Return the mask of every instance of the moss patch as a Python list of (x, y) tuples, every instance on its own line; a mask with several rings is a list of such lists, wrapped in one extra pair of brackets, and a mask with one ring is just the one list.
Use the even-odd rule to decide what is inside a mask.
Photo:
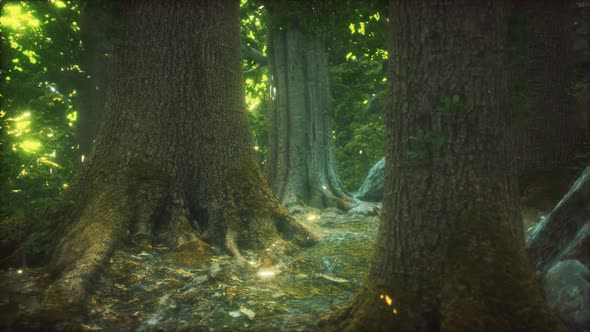
[(216, 254), (213, 248), (207, 244), (201, 241), (192, 241), (181, 246), (177, 249), (169, 253), (169, 254), (165, 260), (179, 265), (190, 267), (194, 267), (209, 263), (212, 257)]

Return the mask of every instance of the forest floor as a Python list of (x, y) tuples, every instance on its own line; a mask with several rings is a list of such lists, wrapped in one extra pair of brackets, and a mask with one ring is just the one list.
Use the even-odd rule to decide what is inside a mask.
[[(379, 222), (379, 216), (368, 217), (343, 213), (335, 209), (319, 210), (307, 208), (295, 217), (322, 237), (322, 241), (313, 247), (300, 249), (271, 266), (265, 266), (258, 256), (249, 252), (244, 253), (245, 262), (241, 263), (231, 256), (218, 254), (198, 266), (185, 266), (171, 258), (171, 253), (165, 248), (156, 247), (150, 252), (127, 249), (116, 250), (103, 275), (96, 283), (96, 291), (90, 301), (90, 315), (80, 324), (85, 331), (307, 331), (316, 329), (319, 320), (348, 303), (362, 284), (368, 273)], [(0, 320), (5, 327), (19, 317), (33, 313), (38, 310), (43, 288), (41, 269), (12, 269), (0, 272), (0, 290), (9, 297), (2, 302), (9, 304), (1, 308)]]

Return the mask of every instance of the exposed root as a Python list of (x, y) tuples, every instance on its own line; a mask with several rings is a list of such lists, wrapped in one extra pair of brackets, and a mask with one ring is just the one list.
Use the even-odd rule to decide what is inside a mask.
[[(117, 243), (121, 241), (124, 236), (128, 221), (127, 216), (128, 203), (125, 193), (120, 190), (104, 190), (91, 201), (83, 211), (78, 220), (69, 230), (59, 244), (49, 266), (50, 272), (57, 276), (56, 280), (48, 289), (42, 304), (42, 310), (41, 314), (44, 318), (52, 320), (61, 320), (74, 317), (84, 312), (84, 307), (90, 288), (90, 280), (100, 272)], [(104, 205), (110, 208), (104, 209)]]
[(240, 167), (229, 170), (224, 186), (218, 191), (219, 195), (210, 202), (205, 202), (209, 219), (202, 224), (209, 226), (205, 233), (200, 231), (198, 221), (194, 220), (187, 206), (195, 202), (187, 202), (181, 188), (171, 188), (168, 180), (157, 171), (143, 164), (134, 164), (116, 180), (95, 180), (89, 187), (88, 195), (80, 204), (78, 216), (74, 223), (65, 233), (55, 251), (49, 267), (55, 281), (48, 289), (42, 304), (41, 317), (52, 322), (72, 321), (84, 314), (94, 278), (98, 276), (112, 253), (119, 244), (131, 240), (143, 250), (150, 250), (154, 244), (163, 244), (175, 250), (171, 253), (184, 264), (199, 264), (195, 259), (188, 259), (191, 251), (197, 259), (206, 259), (213, 249), (200, 240), (209, 233), (211, 244), (218, 244), (228, 250), (241, 262), (245, 262), (241, 250), (267, 251), (271, 260), (282, 253), (298, 246), (308, 246), (317, 243), (317, 236), (289, 216), (266, 186), (257, 167), (246, 160)]

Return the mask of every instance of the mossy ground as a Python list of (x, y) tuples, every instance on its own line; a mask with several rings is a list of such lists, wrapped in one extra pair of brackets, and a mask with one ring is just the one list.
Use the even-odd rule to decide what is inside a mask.
[[(90, 313), (78, 327), (83, 330), (101, 329), (105, 331), (116, 330), (200, 330), (264, 331), (268, 330), (299, 331), (315, 330), (319, 321), (354, 301), (372, 301), (371, 308), (384, 307), (383, 300), (378, 298), (379, 291), (364, 289), (374, 296), (364, 297), (354, 295), (362, 289), (370, 267), (380, 217), (367, 217), (345, 214), (334, 209), (320, 210), (305, 208), (295, 218), (323, 240), (312, 247), (295, 250), (291, 255), (273, 256), (275, 249), (271, 244), (267, 253), (243, 250), (243, 260), (238, 260), (202, 243), (188, 243), (173, 251), (161, 245), (149, 249), (133, 248), (117, 250), (106, 265), (104, 276), (95, 281), (96, 290), (89, 300)], [(21, 326), (35, 327), (35, 322), (26, 322), (27, 318), (37, 310), (47, 278), (42, 278), (41, 270), (26, 270), (21, 275), (15, 270), (6, 271), (2, 279), (10, 299), (21, 305), (19, 310), (9, 316), (7, 321), (20, 321)]]
[[(243, 261), (221, 253), (203, 243), (188, 243), (173, 251), (159, 245), (148, 250), (133, 248), (116, 250), (105, 268), (104, 274), (96, 283), (96, 290), (90, 299), (88, 317), (77, 326), (83, 330), (101, 329), (105, 331), (118, 330), (206, 330), (259, 331), (273, 330), (296, 331), (316, 329), (320, 318), (347, 304), (361, 286), (368, 272), (378, 226), (378, 217), (362, 217), (329, 211), (325, 212), (306, 208), (305, 212), (295, 217), (303, 224), (324, 239), (317, 245), (292, 251), (292, 255), (275, 256), (271, 253), (279, 249), (271, 245), (268, 249), (269, 253), (243, 250)], [(9, 277), (17, 280), (23, 277), (29, 285), (35, 276), (30, 273), (20, 275), (12, 271)], [(29, 296), (38, 302), (41, 296)]]

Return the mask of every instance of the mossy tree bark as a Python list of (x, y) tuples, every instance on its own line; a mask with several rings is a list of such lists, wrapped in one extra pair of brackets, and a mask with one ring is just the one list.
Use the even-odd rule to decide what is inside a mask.
[(326, 49), (320, 36), (307, 33), (294, 22), (285, 22), (281, 19), (272, 17), (279, 15), (283, 18), (289, 16), (276, 11), (289, 11), (289, 2), (279, 2), (269, 7), (270, 20), (268, 41), (269, 85), (270, 96), (269, 103), (269, 147), (268, 160), (265, 171), (267, 179), (273, 191), (279, 198), (284, 206), (289, 207), (304, 204), (322, 208), (335, 205), (350, 206), (354, 200), (343, 191), (341, 183), (334, 170), (334, 154), (331, 139), (329, 111), (330, 92)]
[(255, 161), (245, 112), (241, 66), (239, 22), (239, 1), (218, 1), (170, 2), (137, 0), (127, 2), (123, 18), (126, 39), (115, 52), (112, 62), (113, 73), (106, 98), (104, 123), (99, 132), (95, 144), (72, 189), (77, 205), (53, 254), (49, 267), (56, 280), (48, 289), (43, 305), (44, 314), (52, 319), (69, 318), (83, 307), (88, 294), (90, 281), (100, 270), (116, 246), (132, 240), (143, 248), (149, 248), (153, 244), (164, 244), (172, 248), (200, 241), (223, 247), (239, 256), (242, 249), (262, 250), (278, 242), (288, 249), (289, 243), (308, 244), (313, 242), (304, 228), (291, 219), (266, 184)]
[(384, 208), (373, 264), (367, 282), (348, 306), (324, 322), (326, 330), (350, 331), (566, 331), (559, 320), (549, 313), (525, 255), (523, 233), (519, 217), (516, 174), (507, 121), (509, 93), (505, 56), (508, 5), (504, 2), (482, 2), (467, 4), (463, 1), (391, 1), (390, 5), (390, 37), (392, 104), (386, 118), (387, 142)]

